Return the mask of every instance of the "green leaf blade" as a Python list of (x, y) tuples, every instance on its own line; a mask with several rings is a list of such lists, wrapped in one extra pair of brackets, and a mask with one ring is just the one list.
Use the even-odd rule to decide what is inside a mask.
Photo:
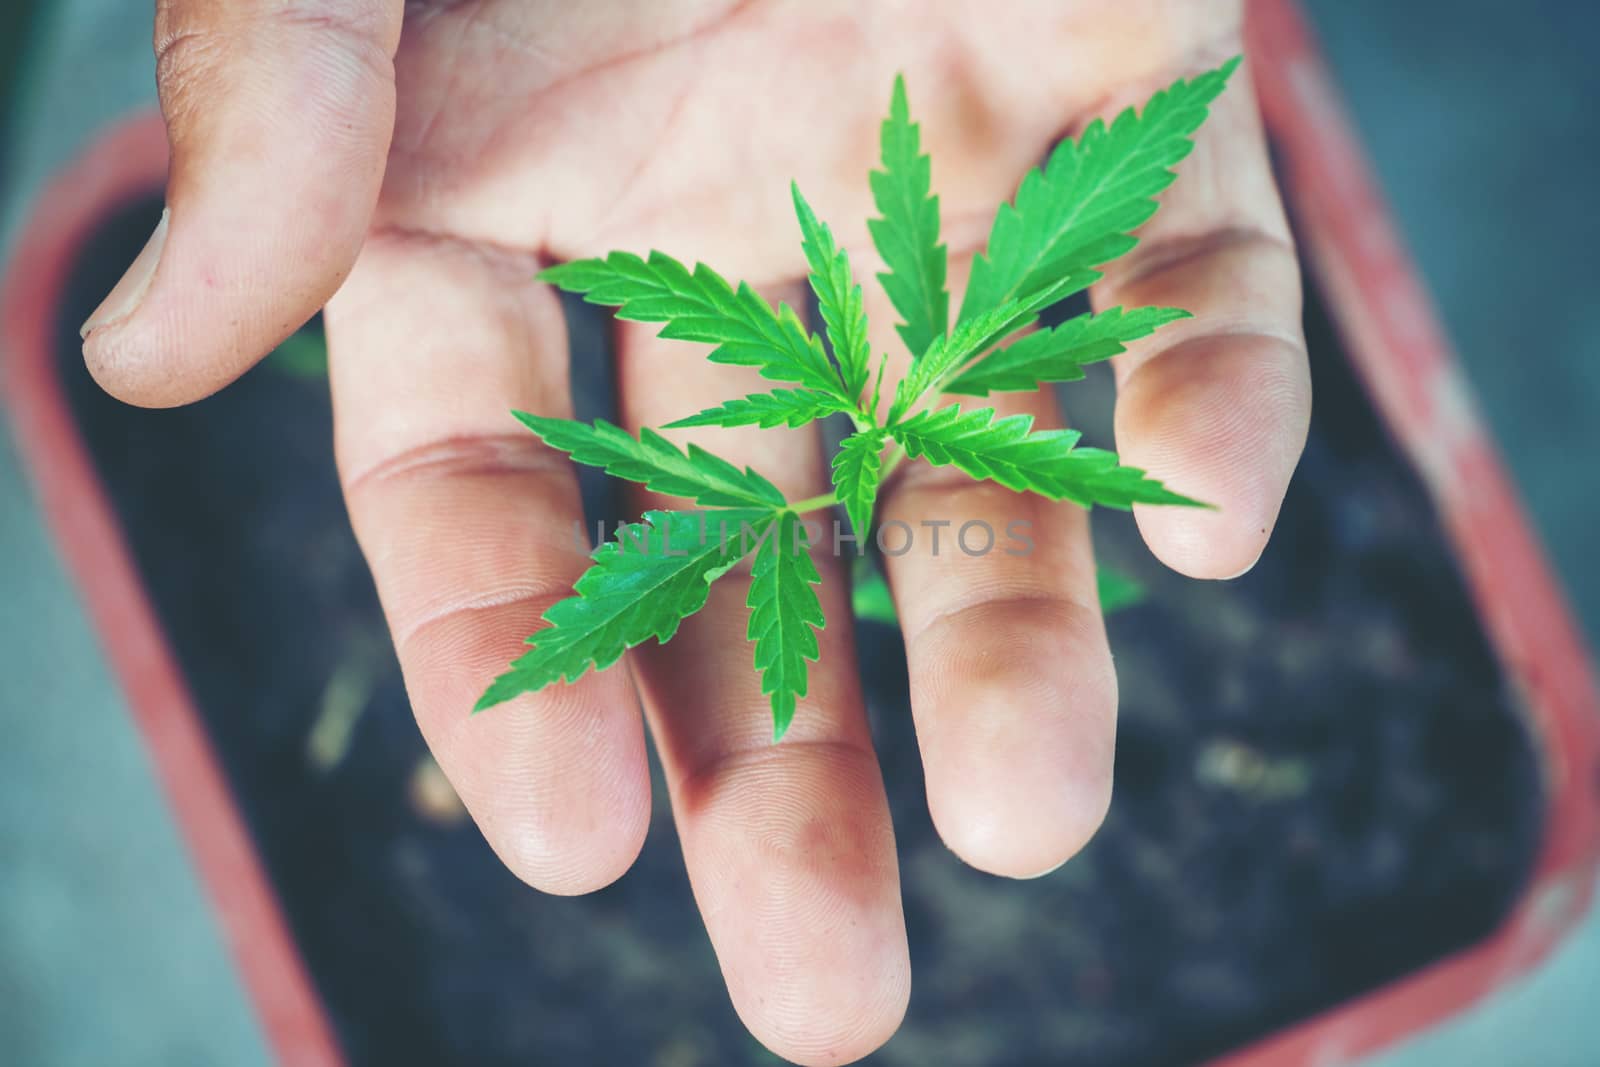
[(816, 661), (820, 655), (817, 634), (826, 623), (815, 587), (822, 581), (804, 542), (800, 517), (791, 512), (781, 512), (756, 552), (747, 599), (750, 615), (747, 637), (755, 643), (754, 662), (762, 677), (762, 692), (770, 697), (774, 723), (774, 741), (780, 741), (792, 721), (798, 699), (808, 694), (807, 661)]
[(653, 250), (646, 259), (630, 253), (614, 252), (602, 258), (569, 262), (540, 272), (539, 278), (569, 292), (581, 294), (586, 302), (615, 308), (617, 319), (662, 324), (661, 337), (714, 345), (708, 358), (713, 362), (757, 367), (764, 378), (792, 382), (841, 396), (844, 388), (818, 337), (811, 335), (787, 304), (774, 308), (745, 283), (734, 287), (710, 267), (698, 263), (692, 271), (674, 258)]
[(750, 538), (760, 536), (774, 521), (775, 513), (748, 508), (700, 512), (648, 512), (643, 523), (626, 525), (592, 554), (593, 563), (574, 585), (574, 595), (557, 602), (543, 614), (546, 624), (527, 639), (532, 647), (492, 683), (473, 709), (479, 712), (526, 692), (533, 692), (557, 681), (574, 682), (590, 669), (602, 670), (616, 662), (626, 650), (653, 638), (664, 643), (675, 635), (680, 622), (705, 606), (711, 582), (741, 558)]
[(1065, 271), (1102, 265), (1129, 251), (1137, 242), (1131, 233), (1156, 211), (1155, 197), (1176, 178), (1172, 168), (1192, 150), (1192, 137), (1241, 60), (1235, 58), (1220, 68), (1176, 83), (1152, 97), (1140, 113), (1129, 107), (1108, 126), (1096, 119), (1078, 140), (1062, 140), (1043, 168), (1036, 168), (1024, 178), (1013, 201), (999, 208), (985, 252), (976, 258), (959, 317), (966, 320), (1043, 285)]
[(603, 419), (591, 424), (514, 412), (514, 416), (549, 446), (570, 455), (574, 461), (602, 469), (612, 476), (640, 483), (655, 492), (688, 498), (706, 507), (782, 507), (785, 501), (780, 491), (766, 479), (748, 467), (743, 470), (692, 443), (685, 452), (653, 430), (643, 429), (638, 439)]
[(845, 508), (855, 534), (864, 539), (870, 531), (873, 508), (881, 478), (881, 451), (887, 439), (887, 430), (871, 429), (854, 434), (842, 441), (832, 464), (832, 481), (839, 499)]
[[(539, 276), (628, 321), (659, 324), (659, 337), (709, 345), (712, 362), (753, 367), (766, 379), (791, 385), (734, 399), (673, 422), (672, 427), (802, 426), (837, 412), (850, 413), (858, 431), (842, 443), (832, 465), (833, 493), (806, 501), (805, 508), (841, 502), (859, 536), (870, 531), (885, 445), (893, 441), (910, 457), (959, 468), (974, 478), (1087, 506), (1198, 505), (1103, 450), (1083, 447), (1075, 430), (1036, 430), (1028, 416), (1000, 417), (993, 409), (925, 408), (942, 389), (981, 395), (1082, 378), (1084, 366), (1110, 357), (1185, 313), (1165, 308), (1113, 309), (1019, 339), (1009, 335), (1035, 323), (1044, 306), (1100, 280), (1099, 267), (1131, 249), (1211, 106), (1238, 64), (1237, 60), (1156, 94), (1142, 109), (1090, 125), (1079, 140), (1059, 143), (1046, 163), (1025, 176), (1012, 202), (1001, 205), (953, 325), (948, 288), (948, 254), (920, 127), (912, 122), (903, 79), (896, 79), (889, 115), (880, 128), (880, 167), (868, 175), (877, 215), (867, 226), (884, 268), (879, 276), (913, 360), (879, 427), (885, 357), (866, 402), (872, 359), (863, 296), (845, 251), (794, 185), (791, 191), (824, 330), (812, 333), (790, 305), (770, 303), (745, 283), (732, 283), (702, 263), (690, 267), (657, 251), (643, 257), (621, 252), (553, 267)], [(484, 692), (477, 709), (609, 666), (639, 642), (671, 640), (684, 620), (707, 604), (710, 585), (753, 551), (747, 634), (773, 715), (775, 741), (783, 737), (808, 689), (808, 665), (819, 657), (823, 618), (818, 570), (802, 540), (803, 522), (770, 481), (693, 445), (683, 449), (650, 428), (634, 436), (604, 421), (589, 425), (517, 413), (526, 426), (575, 460), (715, 511), (653, 511), (599, 548), (570, 596), (552, 605), (523, 655)], [(894, 617), (882, 576), (855, 589), (853, 604), (863, 616)], [(1136, 594), (1100, 576), (1106, 611)]]
[(802, 232), (802, 249), (810, 267), (809, 278), (846, 393), (858, 405), (869, 376), (870, 351), (862, 289), (853, 279), (847, 253), (837, 245), (830, 228), (819, 220), (801, 193), (797, 183), (791, 183), (792, 197)]
[(921, 355), (948, 327), (949, 297), (946, 288), (947, 248), (939, 242), (940, 221), (939, 200), (931, 191), (931, 162), (921, 150), (919, 125), (911, 122), (903, 77), (896, 77), (889, 116), (882, 125), (880, 136), (881, 169), (869, 173), (869, 183), (880, 217), (868, 220), (869, 233), (888, 270), (877, 277), (904, 322), (896, 327), (912, 355)]
[(921, 412), (889, 429), (911, 458), (922, 458), (935, 465), (954, 465), (976, 478), (991, 480), (1013, 490), (1034, 492), (1055, 500), (1069, 500), (1085, 507), (1097, 505), (1127, 510), (1136, 503), (1205, 506), (1172, 491), (1137, 468), (1120, 466), (1114, 453), (1097, 449), (1076, 447), (1081, 435), (1071, 430), (1032, 431), (1032, 416), (1017, 415), (1000, 418), (988, 407), (965, 412), (955, 405)]
[(1123, 353), (1128, 343), (1149, 336), (1162, 326), (1193, 316), (1180, 309), (1152, 307), (1129, 309), (1115, 307), (1100, 313), (1080, 315), (1052, 329), (1038, 331), (1005, 348), (997, 349), (946, 384), (946, 392), (985, 397), (991, 392), (1032, 392), (1041, 384), (1074, 381), (1084, 377), (1083, 367)]
[(926, 353), (914, 361), (910, 372), (898, 383), (889, 421), (898, 421), (925, 393), (942, 388), (944, 379), (1012, 333), (1034, 322), (1039, 312), (1052, 303), (1087, 287), (1100, 277), (1097, 271), (1072, 272), (1025, 298), (1008, 300), (1004, 304), (958, 324), (949, 335), (937, 338)]
[(668, 429), (710, 426), (733, 427), (753, 425), (766, 429), (780, 426), (799, 427), (831, 414), (852, 410), (840, 397), (816, 390), (792, 389), (776, 389), (768, 393), (753, 394), (727, 401), (718, 406), (666, 424)]

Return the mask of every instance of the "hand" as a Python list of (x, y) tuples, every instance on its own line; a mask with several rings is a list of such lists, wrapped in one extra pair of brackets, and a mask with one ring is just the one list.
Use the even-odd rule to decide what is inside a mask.
[[(1240, 0), (1040, 0), (1030, 3), (910, 3), (465, 0), (401, 6), (394, 0), (162, 0), (158, 17), (159, 82), (173, 149), (167, 225), (90, 323), (84, 354), (95, 377), (116, 396), (151, 407), (186, 403), (224, 386), (327, 301), (338, 457), (354, 527), (372, 566), (423, 735), (497, 854), (529, 884), (557, 894), (591, 891), (622, 875), (643, 844), (651, 801), (639, 704), (658, 742), (692, 883), (739, 1016), (772, 1050), (805, 1063), (846, 1063), (883, 1043), (901, 1021), (910, 981), (892, 829), (855, 674), (845, 575), (825, 567), (823, 657), (786, 741), (775, 747), (745, 638), (744, 590), (730, 577), (667, 648), (641, 647), (620, 667), (470, 719), (467, 709), (586, 564), (571, 531), (581, 511), (572, 470), (514, 424), (508, 409), (569, 415), (567, 338), (555, 294), (531, 279), (541, 264), (623, 248), (701, 260), (801, 307), (804, 268), (786, 186), (792, 177), (849, 248), (867, 292), (876, 351), (900, 349), (865, 230), (877, 128), (895, 71), (904, 71), (940, 192), (956, 299), (997, 205), (1060, 136), (1240, 51)], [(1003, 876), (1034, 877), (1066, 861), (1096, 829), (1109, 803), (1116, 697), (1084, 512), (908, 464), (884, 502), (883, 519), (1031, 520), (1038, 548), (1030, 558), (912, 552), (891, 562), (932, 815), (943, 840), (968, 863)], [(1144, 509), (1137, 520), (1154, 554), (1188, 576), (1229, 578), (1261, 553), (1305, 436), (1310, 402), (1295, 263), (1246, 73), (1222, 97), (1156, 220), (1092, 295), (1098, 305), (1172, 304), (1196, 313), (1118, 359), (1117, 443), (1127, 461), (1221, 510)], [(626, 323), (617, 331), (619, 406), (624, 423), (657, 425), (758, 387), (746, 368), (721, 367)], [(803, 497), (827, 488), (815, 437), (804, 431), (708, 431), (707, 445)], [(995, 399), (1048, 423), (1060, 417), (1044, 393)]]

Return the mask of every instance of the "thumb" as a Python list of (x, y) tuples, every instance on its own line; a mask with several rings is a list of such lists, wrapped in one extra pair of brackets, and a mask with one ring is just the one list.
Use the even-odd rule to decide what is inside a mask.
[(361, 247), (380, 187), (395, 116), (393, 58), (398, 42), (403, 0), (158, 0), (156, 20), (157, 83), (171, 150), (166, 210), (150, 241), (118, 284), (83, 326), (85, 360), (92, 375), (108, 391), (129, 403), (170, 407), (202, 398), (232, 381), (317, 311), (341, 284)]

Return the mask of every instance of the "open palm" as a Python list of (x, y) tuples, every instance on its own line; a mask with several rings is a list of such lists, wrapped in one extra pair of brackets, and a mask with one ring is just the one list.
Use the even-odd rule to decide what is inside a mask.
[[(408, 4), (385, 0), (274, 4), (230, 0), (162, 0), (157, 27), (160, 84), (173, 147), (168, 222), (88, 325), (85, 358), (107, 389), (137, 404), (184, 404), (228, 383), (327, 300), (338, 457), (354, 526), (374, 572), (422, 732), (493, 848), (529, 884), (560, 894), (590, 891), (622, 875), (644, 842), (651, 804), (640, 705), (660, 751), (691, 880), (739, 1016), (773, 1050), (805, 1063), (847, 1063), (884, 1042), (902, 1018), (910, 981), (892, 830), (854, 668), (845, 574), (824, 566), (822, 658), (788, 737), (777, 747), (745, 639), (744, 583), (730, 575), (668, 647), (643, 646), (617, 667), (470, 719), (466, 711), (587, 563), (572, 531), (581, 511), (572, 469), (509, 419), (508, 409), (570, 415), (565, 324), (553, 292), (531, 280), (540, 265), (621, 248), (698, 259), (800, 307), (804, 268), (787, 192), (794, 178), (866, 275), (876, 264), (865, 227), (879, 120), (895, 73), (904, 72), (934, 166), (957, 297), (997, 205), (1061, 135), (1239, 51), (1240, 0), (1044, 0), (1020, 4), (489, 0)], [(1109, 802), (1117, 687), (1097, 604), (1086, 517), (1079, 509), (906, 464), (883, 496), (882, 516), (924, 531), (943, 521), (1031, 522), (1036, 549), (1029, 557), (919, 549), (890, 560), (933, 821), (965, 861), (999, 875), (1030, 877), (1057, 867), (1092, 835)], [(1137, 514), (1152, 551), (1185, 574), (1220, 579), (1246, 570), (1262, 549), (1304, 438), (1309, 406), (1296, 269), (1245, 76), (1234, 79), (1156, 219), (1092, 295), (1098, 304), (1168, 304), (1196, 314), (1118, 358), (1117, 442), (1126, 460), (1220, 510), (1152, 509)], [(760, 387), (749, 368), (716, 366), (634, 324), (618, 324), (618, 409), (626, 426), (659, 425)], [(761, 470), (793, 499), (828, 488), (819, 442), (812, 430), (701, 431), (718, 454)], [(887, 299), (867, 284), (874, 350), (903, 354)], [(1049, 393), (1000, 398), (999, 409), (1059, 421)]]

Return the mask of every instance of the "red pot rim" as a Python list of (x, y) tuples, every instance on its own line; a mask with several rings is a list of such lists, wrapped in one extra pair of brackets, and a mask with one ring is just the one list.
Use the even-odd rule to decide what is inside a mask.
[(1247, 42), (1267, 129), (1282, 153), (1284, 194), (1295, 208), (1302, 248), (1318, 278), (1355, 369), (1396, 441), (1422, 477), (1461, 565), (1478, 612), (1540, 749), (1547, 812), (1533, 874), (1510, 915), (1491, 936), (1405, 977), (1219, 1059), (1212, 1067), (1327, 1067), (1352, 1060), (1451, 1017), (1540, 962), (1577, 923), (1591, 902), (1600, 852), (1600, 693), (1582, 640), (1504, 466), (1487, 432), (1428, 295), (1401, 242), (1306, 22), (1293, 0), (1251, 0)]
[[(1427, 295), (1401, 245), (1305, 23), (1292, 0), (1252, 0), (1248, 37), (1253, 73), (1269, 130), (1284, 156), (1284, 192), (1295, 208), (1306, 255), (1320, 278), (1355, 369), (1404, 453), (1420, 472), (1467, 578), (1469, 590), (1540, 747), (1547, 803), (1543, 835), (1531, 882), (1500, 929), (1471, 947), (1221, 1058), (1212, 1067), (1320, 1067), (1345, 1062), (1452, 1016), (1543, 959), (1584, 914), (1592, 897), (1600, 844), (1600, 699), (1586, 651), (1501, 462), (1484, 429)], [(46, 190), (18, 244), (0, 295), (0, 384), (37, 497), (121, 685), (265, 1034), (280, 1062), (302, 1067), (338, 1067), (343, 1057), (132, 560), (55, 374), (53, 314), (77, 252), (109, 212), (162, 188), (166, 173), (166, 141), (158, 113), (132, 118), (104, 134)]]
[(22, 458), (57, 547), (73, 577), (144, 742), (263, 1031), (280, 1063), (315, 1067), (339, 1067), (344, 1060), (179, 669), (124, 542), (116, 517), (71, 415), (55, 368), (55, 315), (77, 253), (109, 213), (160, 190), (166, 178), (167, 148), (161, 115), (149, 111), (109, 129), (45, 191), (17, 245), (0, 296), (0, 380)]

